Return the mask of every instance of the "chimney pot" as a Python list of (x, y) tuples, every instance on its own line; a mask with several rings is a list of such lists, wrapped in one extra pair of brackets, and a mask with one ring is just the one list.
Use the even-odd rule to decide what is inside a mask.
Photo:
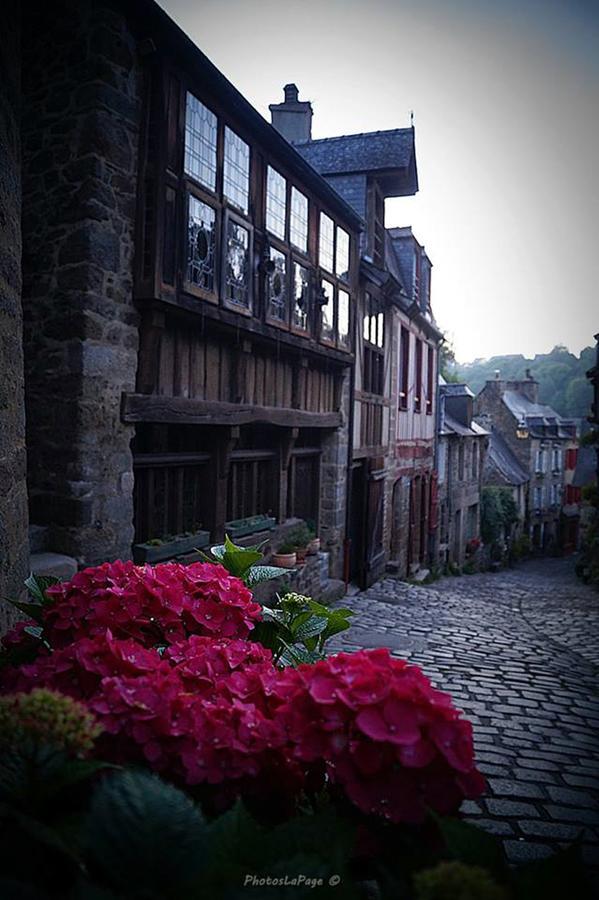
[(311, 140), (312, 107), (310, 101), (300, 101), (298, 97), (299, 93), (297, 85), (293, 83), (284, 84), (284, 99), (282, 103), (269, 105), (272, 125), (291, 143), (303, 143)]
[(284, 86), (284, 93), (285, 103), (298, 102), (299, 93), (297, 85), (293, 83), (289, 83)]
[(497, 368), (494, 372), (495, 380), (499, 380), (500, 378), (500, 370), (498, 369)]

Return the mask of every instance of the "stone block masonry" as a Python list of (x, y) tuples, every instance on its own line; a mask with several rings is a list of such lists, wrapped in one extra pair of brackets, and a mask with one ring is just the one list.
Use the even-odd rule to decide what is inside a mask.
[(135, 389), (138, 333), (132, 293), (137, 164), (141, 109), (141, 74), (135, 41), (117, 7), (86, 1), (63, 0), (38, 9), (35, 29), (25, 31), (23, 46), (23, 306), (25, 322), (26, 389), (29, 460), (30, 508), (32, 523), (49, 526), (48, 549), (73, 556), (81, 564), (95, 564), (105, 560), (129, 556), (133, 534), (131, 428), (120, 421), (120, 393)]
[[(20, 146), (18, 109), (20, 104), (19, 21), (16, 4), (5, 4), (0, 7), (0, 317), (0, 483), (0, 598), (17, 598), (23, 592), (23, 581), (27, 574), (29, 553), (28, 547), (23, 353), (22, 343), (21, 276)], [(0, 633), (6, 630), (15, 619), (12, 609), (0, 599)]]

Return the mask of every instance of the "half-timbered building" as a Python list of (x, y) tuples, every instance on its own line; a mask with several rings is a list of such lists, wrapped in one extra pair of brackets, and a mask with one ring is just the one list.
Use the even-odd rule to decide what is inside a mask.
[(436, 526), (435, 497), (433, 486), (438, 352), (441, 335), (434, 322), (430, 305), (430, 260), (409, 229), (385, 228), (385, 199), (415, 194), (418, 188), (413, 127), (311, 140), (312, 106), (299, 98), (296, 85), (286, 85), (284, 103), (271, 105), (272, 122), (366, 222), (361, 238), (357, 312), (353, 422), (353, 459), (350, 489), (351, 505), (348, 528), (351, 544), (351, 575), (359, 584), (371, 584), (389, 566), (404, 576), (426, 565), (434, 552), (429, 536)]

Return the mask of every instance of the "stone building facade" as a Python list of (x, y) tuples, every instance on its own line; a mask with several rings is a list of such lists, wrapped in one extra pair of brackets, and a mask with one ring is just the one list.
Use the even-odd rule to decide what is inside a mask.
[(28, 568), (24, 387), (26, 403), (30, 540), (34, 552), (59, 554), (75, 567), (131, 556), (133, 546), (152, 538), (167, 543), (180, 532), (201, 529), (212, 541), (221, 539), (230, 521), (261, 516), (281, 523), (310, 518), (322, 537), (326, 572), (338, 578), (343, 574), (349, 464), (353, 346), (360, 218), (235, 89), (152, 0), (59, 0), (36, 11), (36, 25), (20, 33), (13, 16), (2, 31), (2, 70), (8, 90), (2, 92), (1, 172), (0, 371), (0, 595), (18, 593)]
[[(2, 82), (0, 93), (0, 598), (18, 598), (23, 590), (23, 581), (28, 571), (28, 525), (26, 471), (21, 289), (21, 209), (20, 205), (21, 177), (20, 161), (21, 147), (19, 120), (21, 101), (20, 37), (18, 10), (14, 4), (0, 7), (0, 75)], [(7, 628), (13, 617), (7, 605), (0, 601), (0, 632)]]
[(439, 438), (437, 454), (438, 489), (438, 564), (442, 567), (454, 565), (461, 567), (469, 560), (476, 557), (481, 541), (481, 494), (487, 454), (488, 434), (473, 418), (473, 394), (465, 384), (442, 384), (440, 388)]
[(483, 427), (499, 432), (521, 466), (530, 476), (524, 529), (530, 538), (534, 550), (538, 552), (558, 552), (562, 542), (562, 510), (564, 502), (565, 454), (568, 448), (574, 446), (576, 438), (576, 426), (558, 415), (550, 406), (538, 402), (538, 383), (528, 371), (525, 379), (505, 382), (498, 377), (487, 382), (475, 399), (475, 417)]
[(23, 297), (27, 407), (28, 476), (31, 523), (41, 528), (41, 548), (67, 554), (82, 564), (129, 556), (133, 535), (133, 466), (130, 446), (134, 428), (120, 417), (121, 392), (135, 389), (139, 322), (132, 295), (135, 242), (137, 170), (143, 76), (138, 43), (123, 13), (108, 5), (86, 1), (78, 3), (62, 2), (40, 7), (36, 27), (23, 31)]

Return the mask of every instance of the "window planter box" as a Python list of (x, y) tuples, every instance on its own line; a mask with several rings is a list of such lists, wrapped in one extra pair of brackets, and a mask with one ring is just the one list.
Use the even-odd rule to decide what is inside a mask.
[(274, 529), (276, 525), (276, 519), (270, 516), (264, 515), (259, 515), (243, 519), (230, 521), (225, 523), (225, 531), (231, 540), (238, 538), (257, 532)]
[(175, 557), (210, 546), (210, 533), (206, 531), (200, 531), (190, 535), (183, 534), (175, 536), (170, 540), (156, 544), (149, 542), (133, 545), (133, 559), (136, 564), (155, 563), (171, 559)]

